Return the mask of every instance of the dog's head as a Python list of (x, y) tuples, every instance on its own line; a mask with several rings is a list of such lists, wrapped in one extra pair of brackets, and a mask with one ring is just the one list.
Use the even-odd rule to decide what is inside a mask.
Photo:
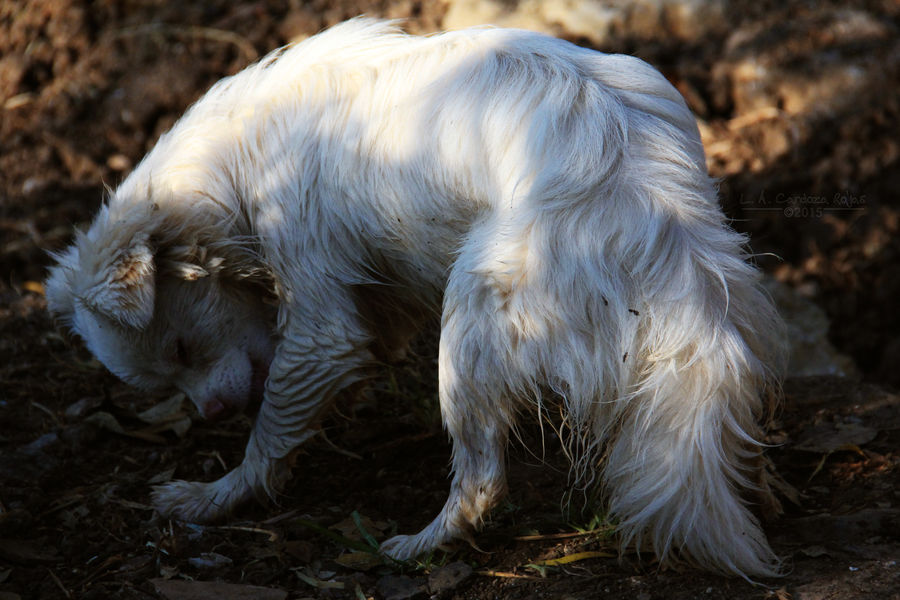
[(274, 348), (275, 311), (270, 277), (242, 244), (219, 240), (161, 241), (155, 236), (108, 218), (103, 211), (88, 234), (79, 234), (75, 244), (57, 258), (59, 264), (51, 268), (46, 287), (49, 309), (85, 341), (88, 348), (110, 371), (124, 381), (144, 390), (179, 389), (191, 398), (203, 418), (219, 418), (242, 409), (252, 400), (261, 399)]

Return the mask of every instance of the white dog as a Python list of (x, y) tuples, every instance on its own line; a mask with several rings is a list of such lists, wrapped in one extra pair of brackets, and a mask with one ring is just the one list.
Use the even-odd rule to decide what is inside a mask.
[(433, 522), (416, 535), (391, 538), (381, 548), (392, 557), (406, 560), (456, 538), (469, 538), (505, 491), (505, 449), (517, 416), (556, 401), (564, 408), (566, 439), (581, 486), (597, 481), (624, 544), (651, 551), (663, 562), (681, 559), (723, 573), (762, 577), (777, 572), (777, 560), (743, 496), (754, 489), (760, 450), (757, 422), (782, 360), (778, 319), (747, 261), (742, 238), (723, 222), (694, 119), (676, 90), (654, 69), (634, 57), (598, 53), (535, 33), (486, 27), (422, 38), (406, 35), (388, 23), (358, 18), (280, 51), (214, 86), (160, 141), (102, 208), (89, 230), (59, 257), (47, 283), (48, 302), (114, 374), (142, 388), (178, 387), (190, 395), (203, 417), (218, 417), (261, 395), (261, 406), (242, 464), (212, 483), (175, 482), (156, 489), (155, 504), (164, 515), (199, 522), (220, 518), (261, 489), (272, 495), (288, 476), (291, 451), (316, 432), (317, 422), (340, 390), (364, 378), (379, 353), (400, 350), (428, 310), (442, 310), (439, 356), (439, 394), (443, 418), (453, 442), (453, 478), (447, 503)]

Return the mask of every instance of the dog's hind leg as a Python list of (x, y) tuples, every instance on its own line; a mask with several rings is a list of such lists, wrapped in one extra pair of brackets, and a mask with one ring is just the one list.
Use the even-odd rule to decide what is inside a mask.
[[(506, 493), (505, 451), (515, 414), (510, 383), (517, 380), (512, 371), (510, 328), (503, 315), (502, 299), (487, 274), (474, 266), (473, 255), (478, 251), (469, 247), (462, 250), (450, 274), (445, 294), (439, 352), (439, 394), (443, 421), (453, 443), (452, 466), (453, 477), (448, 499), (438, 516), (418, 534), (395, 536), (381, 545), (382, 552), (398, 560), (408, 560), (456, 539), (466, 539), (472, 543), (472, 533), (478, 529), (488, 512)], [(474, 239), (492, 239), (482, 233), (470, 236)]]
[(398, 560), (408, 560), (458, 538), (472, 540), (471, 535), (480, 525), (484, 517), (506, 492), (505, 453), (509, 428), (508, 418), (495, 403), (496, 390), (488, 390), (483, 381), (477, 381), (478, 374), (485, 374), (491, 362), (490, 347), (476, 341), (477, 334), (470, 331), (467, 339), (457, 339), (455, 330), (448, 332), (448, 326), (454, 327), (456, 318), (444, 321), (439, 358), (439, 391), (443, 420), (453, 443), (452, 469), (453, 475), (449, 497), (439, 515), (419, 533), (411, 536), (401, 535), (387, 540), (381, 547), (382, 552)]
[(318, 303), (304, 305), (303, 314), (291, 314), (286, 320), (288, 325), (271, 366), (264, 399), (255, 423), (242, 463), (221, 479), (210, 483), (177, 481), (156, 488), (153, 495), (155, 507), (164, 515), (191, 522), (209, 522), (225, 516), (238, 505), (264, 492), (273, 498), (290, 475), (290, 456), (293, 450), (316, 433), (315, 426), (339, 391), (364, 378), (366, 366), (373, 360), (367, 347), (370, 340), (352, 310), (342, 310), (353, 303), (342, 295), (320, 304), (329, 304), (328, 310)]

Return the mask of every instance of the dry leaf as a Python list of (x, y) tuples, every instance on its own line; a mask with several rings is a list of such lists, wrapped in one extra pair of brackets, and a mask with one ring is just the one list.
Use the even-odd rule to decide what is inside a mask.
[(359, 540), (363, 539), (363, 534), (360, 530), (360, 525), (366, 533), (382, 533), (389, 528), (389, 524), (381, 521), (374, 521), (370, 518), (363, 515), (359, 515), (359, 525), (352, 516), (345, 519), (336, 524), (330, 526), (329, 528), (340, 532), (344, 537), (355, 540)]
[(112, 414), (104, 411), (98, 411), (85, 418), (85, 422), (93, 424), (103, 429), (124, 435), (126, 435), (126, 431)]
[(318, 589), (344, 589), (344, 583), (339, 581), (326, 581), (304, 574), (300, 569), (291, 569), (300, 580), (309, 585)]
[(22, 284), (22, 288), (27, 291), (38, 294), (43, 296), (45, 292), (44, 290), (44, 286), (39, 282), (28, 280), (30, 281), (26, 281)]
[(824, 547), (819, 545), (814, 545), (801, 549), (801, 553), (808, 557), (815, 558), (825, 555), (829, 554), (828, 550)]
[(98, 411), (88, 416), (84, 421), (95, 425), (103, 429), (122, 435), (161, 445), (165, 445), (168, 442), (164, 438), (149, 430), (139, 430), (137, 431), (125, 429), (113, 415), (104, 411)]
[(384, 564), (384, 562), (380, 556), (374, 553), (353, 551), (343, 554), (333, 560), (346, 568), (348, 568), (359, 571), (365, 571)]
[(877, 430), (857, 423), (837, 423), (817, 426), (812, 428), (808, 435), (794, 447), (799, 450), (821, 453), (829, 453), (852, 446), (862, 446), (875, 438), (878, 432)]
[(165, 483), (172, 480), (176, 468), (175, 467), (159, 473), (149, 479), (147, 483), (151, 485)]
[(184, 581), (179, 580), (153, 579), (151, 582), (160, 596), (167, 600), (285, 600), (289, 593), (279, 589), (248, 585), (243, 585), (218, 582)]
[(0, 542), (0, 560), (10, 563), (27, 565), (42, 564), (53, 564), (59, 560), (55, 549), (45, 547), (37, 541), (29, 540), (12, 540), (2, 539)]
[(233, 565), (233, 559), (215, 552), (205, 552), (196, 557), (189, 558), (188, 563), (192, 566), (199, 569), (213, 569)]
[(146, 410), (137, 414), (138, 418), (146, 423), (155, 425), (179, 419), (185, 416), (182, 407), (186, 396), (182, 393), (178, 393), (166, 400), (157, 404)]
[(593, 558), (611, 558), (616, 557), (616, 554), (608, 552), (598, 551), (587, 551), (585, 552), (575, 553), (558, 558), (539, 561), (533, 564), (540, 566), (558, 566)]

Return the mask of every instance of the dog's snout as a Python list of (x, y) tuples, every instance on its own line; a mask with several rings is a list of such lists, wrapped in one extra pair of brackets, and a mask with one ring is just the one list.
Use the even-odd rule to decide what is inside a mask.
[(231, 412), (229, 409), (227, 404), (218, 398), (212, 398), (204, 403), (200, 409), (201, 414), (205, 420), (217, 420), (225, 417)]

